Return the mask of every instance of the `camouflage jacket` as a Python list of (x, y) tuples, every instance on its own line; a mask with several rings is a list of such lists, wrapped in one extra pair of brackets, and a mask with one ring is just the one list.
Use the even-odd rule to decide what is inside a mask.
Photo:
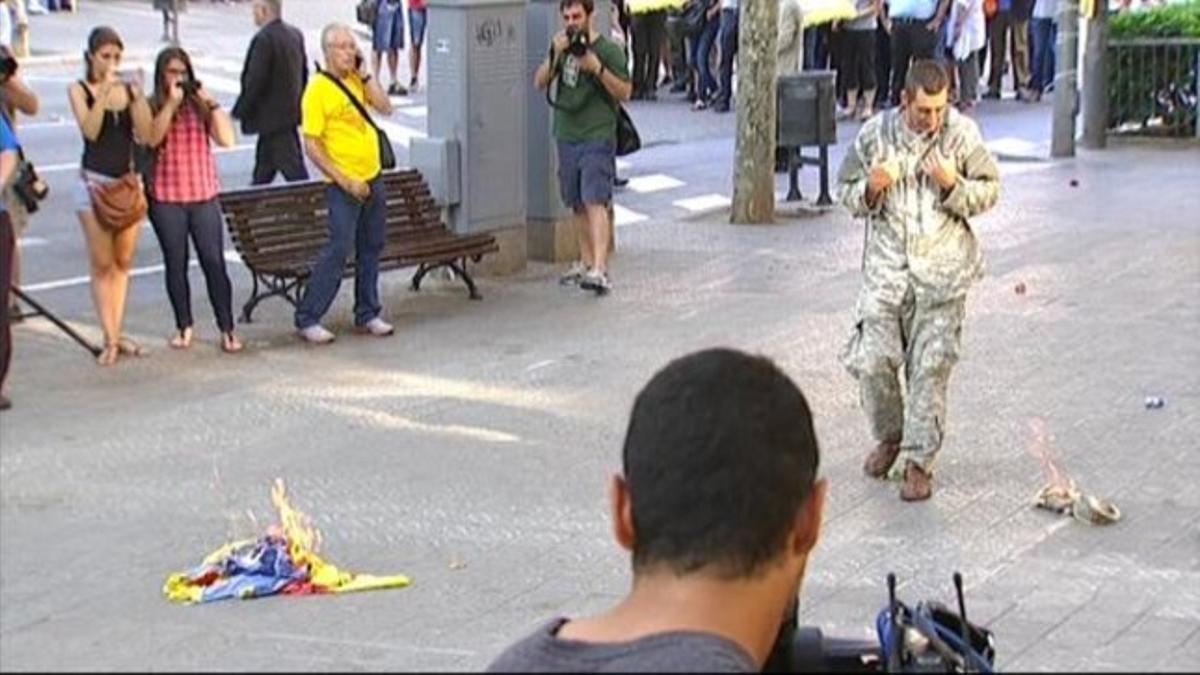
[[(962, 297), (983, 272), (983, 256), (967, 219), (992, 208), (999, 196), (999, 178), (997, 165), (985, 146), (975, 123), (951, 108), (941, 132), (934, 140), (910, 130), (898, 108), (883, 112), (865, 123), (839, 169), (839, 199), (855, 216), (869, 218), (864, 255), (864, 290), (872, 293), (874, 301), (897, 307), (910, 286), (920, 304), (934, 304)], [(870, 167), (889, 158), (898, 159), (901, 176), (871, 209), (865, 200)], [(959, 174), (956, 186), (947, 192), (921, 169), (922, 159), (935, 142), (943, 156), (953, 160)]]

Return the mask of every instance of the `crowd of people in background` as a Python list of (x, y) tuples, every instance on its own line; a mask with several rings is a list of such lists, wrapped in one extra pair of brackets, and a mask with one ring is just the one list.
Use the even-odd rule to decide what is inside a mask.
[[(1011, 90), (1016, 101), (1036, 102), (1053, 87), (1058, 0), (854, 0), (855, 16), (795, 29), (797, 17), (803, 26), (803, 12), (799, 0), (779, 0), (778, 72), (783, 75), (802, 70), (835, 70), (839, 118), (866, 120), (878, 109), (897, 106), (909, 64), (918, 58), (942, 61), (952, 78), (952, 98), (959, 110), (970, 113), (979, 99), (1002, 99), (1006, 76), (1011, 75)], [(631, 56), (635, 100), (658, 101), (661, 88), (684, 97), (697, 110), (730, 111), (733, 101), (734, 73), (738, 46), (739, 0), (614, 0), (614, 30), (623, 40)]]
[[(1005, 97), (1005, 77), (1010, 76), (1012, 97), (1017, 101), (1036, 102), (1053, 89), (1059, 0), (854, 0), (855, 17), (804, 26), (802, 39), (792, 39), (790, 17), (800, 10), (799, 0), (779, 0), (778, 73), (786, 74), (800, 70), (835, 70), (840, 119), (868, 119), (876, 110), (897, 105), (909, 63), (918, 59), (936, 59), (946, 66), (951, 79), (953, 101), (961, 111), (970, 113), (980, 98), (998, 100)], [(684, 96), (696, 110), (730, 111), (738, 44), (739, 0), (614, 0), (614, 28), (631, 50), (635, 100), (657, 100), (661, 88)], [(1134, 11), (1162, 4), (1164, 0), (1112, 0), (1109, 11)]]

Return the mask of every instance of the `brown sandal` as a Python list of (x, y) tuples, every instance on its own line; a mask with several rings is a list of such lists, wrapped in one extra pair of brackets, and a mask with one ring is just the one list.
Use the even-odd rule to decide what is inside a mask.
[(133, 340), (126, 337), (121, 337), (116, 344), (117, 348), (121, 355), (139, 357), (148, 356), (150, 352)]

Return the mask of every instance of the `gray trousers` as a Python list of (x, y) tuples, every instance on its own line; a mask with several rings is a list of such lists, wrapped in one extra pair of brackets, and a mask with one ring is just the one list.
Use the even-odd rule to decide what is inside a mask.
[[(911, 289), (898, 307), (878, 302), (866, 291), (860, 299), (857, 324), (842, 354), (842, 362), (858, 380), (862, 405), (875, 439), (880, 442), (900, 442), (902, 452), (892, 471), (901, 472), (906, 461), (912, 461), (931, 473), (936, 455), (941, 448), (945, 426), (949, 377), (959, 355), (966, 297), (931, 305), (918, 304)], [(899, 375), (902, 366), (904, 370), (903, 386)]]

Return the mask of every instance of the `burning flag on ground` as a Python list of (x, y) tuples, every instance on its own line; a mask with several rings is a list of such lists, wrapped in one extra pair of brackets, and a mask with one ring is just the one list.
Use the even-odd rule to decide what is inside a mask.
[(1112, 502), (1082, 493), (1078, 488), (1075, 481), (1068, 476), (1051, 455), (1045, 432), (1044, 421), (1038, 416), (1029, 421), (1033, 439), (1029, 450), (1039, 461), (1048, 482), (1035, 495), (1033, 502), (1035, 507), (1044, 509), (1071, 516), (1082, 522), (1098, 525), (1113, 524), (1121, 518), (1121, 512)]
[(353, 573), (340, 570), (317, 555), (320, 544), (320, 532), (312, 527), (308, 518), (289, 503), (283, 481), (277, 478), (271, 493), (272, 501), (279, 512), (280, 524), (271, 526), (263, 537), (226, 544), (207, 556), (200, 565), (186, 572), (170, 574), (162, 590), (169, 601), (188, 604), (209, 602), (232, 598), (248, 599), (278, 594), (295, 594), (342, 593), (408, 586), (412, 582), (404, 575), (380, 576)]

